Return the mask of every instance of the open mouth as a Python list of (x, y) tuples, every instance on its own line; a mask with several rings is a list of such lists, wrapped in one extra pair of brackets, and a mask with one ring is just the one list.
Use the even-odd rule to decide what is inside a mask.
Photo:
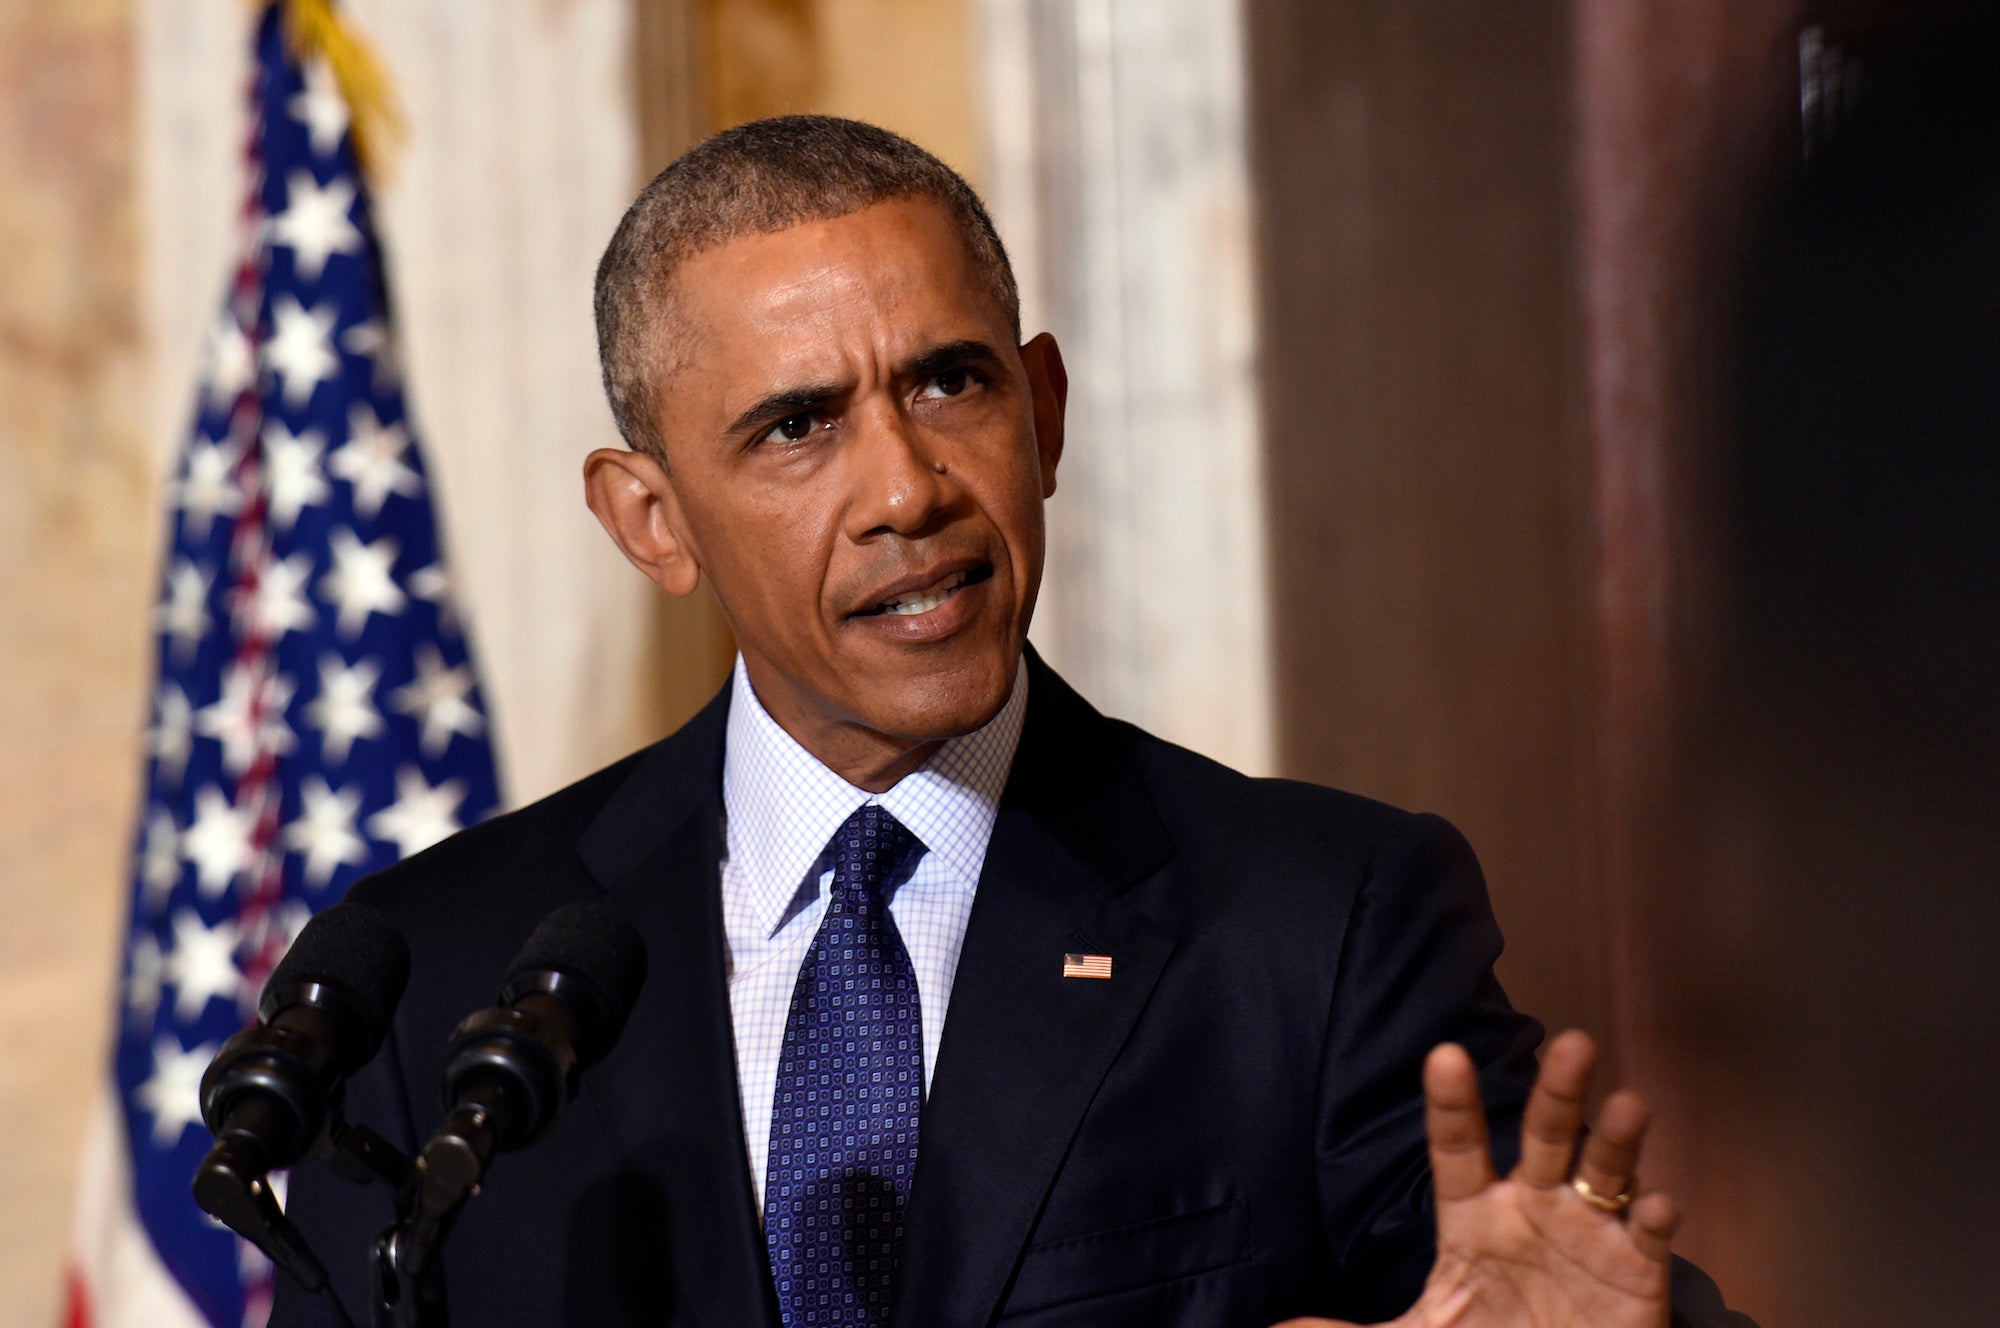
[(976, 567), (949, 574), (932, 585), (898, 595), (853, 616), (860, 617), (888, 615), (899, 616), (917, 616), (939, 608), (961, 589), (990, 579), (993, 570), (991, 564), (982, 564)]

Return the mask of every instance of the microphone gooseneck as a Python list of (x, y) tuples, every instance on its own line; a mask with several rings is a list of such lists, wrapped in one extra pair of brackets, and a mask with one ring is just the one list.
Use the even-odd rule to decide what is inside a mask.
[(309, 1291), (320, 1292), (327, 1284), (327, 1272), (279, 1207), (264, 1177), (301, 1159), (325, 1131), (340, 1086), (378, 1052), (407, 981), (411, 960), (403, 937), (384, 915), (359, 903), (341, 902), (322, 911), (308, 923), (268, 980), (259, 1005), (260, 1022), (229, 1038), (205, 1072), (200, 1089), (201, 1116), (217, 1141), (194, 1175), (193, 1192), (199, 1206), (261, 1249)]

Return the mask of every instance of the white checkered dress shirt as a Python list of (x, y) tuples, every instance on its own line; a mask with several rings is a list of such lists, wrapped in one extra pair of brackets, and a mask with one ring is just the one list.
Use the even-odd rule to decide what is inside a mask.
[(914, 834), (925, 850), (909, 877), (894, 888), (889, 908), (915, 970), (921, 1010), (924, 1078), (928, 1090), (974, 894), (1023, 723), (1028, 685), (1024, 663), (1004, 708), (982, 729), (946, 742), (923, 767), (878, 796), (852, 786), (813, 757), (773, 720), (757, 699), (739, 655), (734, 672), (723, 772), (724, 838), (721, 885), (729, 984), (745, 1135), (761, 1213), (765, 1186), (772, 1102), (796, 977), (824, 915), (833, 873), (825, 851), (842, 822), (865, 803), (878, 803)]

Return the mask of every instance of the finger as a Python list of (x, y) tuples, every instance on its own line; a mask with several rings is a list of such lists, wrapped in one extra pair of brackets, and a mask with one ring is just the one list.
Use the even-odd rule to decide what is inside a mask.
[(1426, 1059), (1423, 1075), (1426, 1101), (1425, 1118), (1435, 1190), (1440, 1201), (1460, 1200), (1478, 1193), (1495, 1180), (1490, 1155), (1485, 1111), (1479, 1090), (1476, 1070), (1467, 1052), (1454, 1044), (1444, 1044), (1434, 1049)]
[(1521, 1158), (1514, 1176), (1535, 1188), (1550, 1189), (1565, 1183), (1570, 1176), (1583, 1115), (1583, 1107), (1597, 1052), (1591, 1037), (1578, 1030), (1571, 1030), (1556, 1037), (1548, 1047), (1523, 1116)]
[(1651, 1112), (1644, 1098), (1632, 1090), (1622, 1089), (1610, 1096), (1599, 1111), (1596, 1127), (1585, 1144), (1576, 1174), (1596, 1193), (1607, 1198), (1630, 1192), (1634, 1186), (1640, 1150)]
[(1634, 1245), (1647, 1257), (1657, 1263), (1666, 1264), (1671, 1256), (1671, 1242), (1680, 1220), (1679, 1210), (1674, 1201), (1664, 1191), (1651, 1191), (1636, 1198), (1628, 1213), (1628, 1225)]

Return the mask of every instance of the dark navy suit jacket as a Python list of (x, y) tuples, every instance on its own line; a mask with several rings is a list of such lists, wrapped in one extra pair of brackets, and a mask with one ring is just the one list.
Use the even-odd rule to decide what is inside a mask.
[[(1373, 1322), (1412, 1302), (1432, 1259), (1433, 1225), (1418, 1076), (1423, 1055), (1439, 1041), (1460, 1041), (1478, 1062), (1505, 1166), (1542, 1031), (1509, 1005), (1491, 971), (1502, 944), (1472, 852), (1448, 823), (1312, 785), (1251, 779), (1097, 713), (1031, 654), (1031, 704), (971, 915), (929, 1099), (898, 1281), (896, 1328), (1259, 1328), (1304, 1312)], [(544, 914), (570, 900), (606, 899), (638, 925), (651, 955), (651, 973), (621, 1041), (543, 1141), (498, 1160), (448, 1242), (444, 1268), (453, 1324), (778, 1328), (743, 1136), (726, 987), (718, 873), (726, 691), (677, 734), (530, 807), (471, 829), (353, 889), (400, 924), (415, 956), (412, 978), (384, 1052), (350, 1084), (348, 1113), (413, 1151), (440, 1122), (439, 1056), (455, 1021), (490, 1002), (511, 957)], [(351, 1186), (312, 1160), (294, 1170), (289, 1205), (364, 1323), (367, 1239), (391, 1218), (385, 1189)], [(1735, 1324), (1706, 1279), (1683, 1264), (1676, 1274), (1676, 1306), (1689, 1324)], [(326, 1308), (281, 1286), (276, 1328), (326, 1324)], [(1110, 980), (1063, 978), (1066, 951), (1112, 956)]]

